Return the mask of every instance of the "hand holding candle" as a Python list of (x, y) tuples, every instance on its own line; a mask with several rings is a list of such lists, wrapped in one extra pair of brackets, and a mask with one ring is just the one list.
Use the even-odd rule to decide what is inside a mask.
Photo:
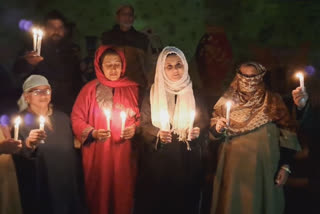
[(19, 116), (15, 119), (14, 124), (14, 140), (18, 140), (19, 131), (19, 127), (21, 122), (21, 117)]
[(191, 137), (193, 136), (191, 136), (193, 128), (194, 121), (195, 117), (195, 111), (192, 111), (190, 114), (190, 119), (189, 128), (188, 139), (186, 140), (191, 141), (192, 140)]
[[(304, 95), (305, 92), (304, 79), (303, 73), (302, 72), (298, 72), (296, 75), (297, 78), (299, 78), (301, 91)], [(305, 98), (301, 98), (299, 101), (299, 105), (297, 106), (302, 106), (304, 107), (306, 103), (307, 100)]]
[(123, 110), (120, 114), (121, 120), (121, 139), (123, 136), (123, 132), (125, 128), (126, 116), (126, 114)]
[(162, 111), (161, 109), (160, 114), (161, 130), (164, 131), (169, 131), (170, 127), (169, 126), (169, 116), (167, 112), (163, 110)]

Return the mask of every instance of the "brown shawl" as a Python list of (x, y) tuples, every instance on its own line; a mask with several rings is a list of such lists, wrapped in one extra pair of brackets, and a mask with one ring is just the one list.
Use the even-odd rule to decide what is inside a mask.
[(221, 117), (226, 117), (226, 102), (230, 100), (232, 103), (230, 114), (230, 126), (227, 133), (232, 136), (243, 134), (260, 127), (265, 124), (272, 122), (276, 123), (278, 127), (292, 131), (295, 131), (295, 123), (291, 120), (290, 115), (280, 95), (267, 91), (263, 80), (266, 70), (263, 66), (257, 63), (251, 62), (243, 65), (255, 67), (259, 73), (254, 76), (246, 76), (240, 73), (239, 68), (236, 76), (228, 89), (225, 93), (218, 101), (214, 107), (213, 117), (211, 120), (211, 126), (214, 126)]

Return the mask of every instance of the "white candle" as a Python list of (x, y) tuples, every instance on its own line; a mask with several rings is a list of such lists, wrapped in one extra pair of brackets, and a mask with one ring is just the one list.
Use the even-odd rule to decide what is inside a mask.
[(21, 119), (19, 115), (15, 120), (14, 123), (14, 140), (18, 140), (19, 130), (19, 126), (21, 122)]
[(104, 109), (104, 113), (106, 117), (107, 121), (106, 119), (107, 123), (107, 130), (110, 131), (110, 110), (108, 109)]
[(226, 114), (227, 126), (231, 125), (230, 124), (230, 112), (232, 104), (232, 102), (231, 101), (227, 101), (226, 104)]
[(189, 130), (188, 137), (188, 141), (191, 141), (191, 133), (193, 129), (193, 127), (195, 116), (195, 111), (192, 111), (190, 114), (190, 119)]
[(35, 28), (34, 27), (32, 31), (33, 33), (33, 51), (36, 52), (37, 50), (37, 44), (38, 30)]
[(39, 121), (40, 121), (39, 125), (39, 129), (42, 130), (44, 130), (45, 118), (42, 116), (40, 116)]
[(125, 129), (126, 115), (126, 113), (122, 111), (120, 114), (121, 120), (122, 121), (121, 126), (121, 137), (122, 137), (124, 129)]
[(304, 83), (304, 77), (302, 73), (300, 72), (296, 74), (296, 77), (298, 77), (300, 81), (300, 86), (303, 92), (305, 90)]
[(41, 45), (43, 34), (44, 33), (40, 30), (38, 30), (37, 46), (37, 55), (40, 56), (41, 50)]
[(161, 130), (164, 131), (170, 131), (168, 130), (169, 122), (169, 116), (167, 112), (163, 110), (162, 111), (161, 109), (160, 114)]

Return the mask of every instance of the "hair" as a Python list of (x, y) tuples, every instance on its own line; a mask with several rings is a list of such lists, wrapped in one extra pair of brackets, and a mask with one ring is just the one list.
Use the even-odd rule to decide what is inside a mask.
[(49, 20), (53, 20), (57, 19), (60, 20), (65, 24), (63, 25), (67, 25), (67, 19), (65, 17), (60, 11), (56, 10), (53, 10), (49, 12), (45, 15), (44, 19), (45, 25)]
[(121, 5), (118, 9), (117, 8), (116, 15), (120, 15), (118, 14), (120, 13), (122, 9), (126, 8), (130, 8), (133, 14), (135, 13), (135, 11), (132, 5), (128, 4), (123, 4), (125, 5)]
[(99, 60), (99, 64), (101, 68), (102, 64), (102, 63), (105, 56), (110, 55), (118, 55), (120, 58), (122, 60), (120, 56), (116, 50), (112, 48), (107, 49), (106, 51), (104, 51)]

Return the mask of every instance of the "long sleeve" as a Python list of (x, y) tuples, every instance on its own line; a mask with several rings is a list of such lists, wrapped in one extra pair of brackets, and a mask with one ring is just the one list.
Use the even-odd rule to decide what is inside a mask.
[(150, 96), (149, 91), (144, 98), (142, 103), (141, 112), (141, 134), (144, 139), (145, 142), (154, 142), (160, 129), (152, 125), (151, 116), (151, 115)]
[(78, 96), (73, 107), (72, 113), (71, 114), (72, 128), (75, 135), (78, 140), (82, 143), (84, 143), (87, 139), (90, 133), (94, 128), (88, 123), (89, 113), (90, 102), (90, 98), (92, 95), (92, 90), (90, 90), (92, 85), (95, 84), (95, 81), (91, 81), (93, 82), (88, 83), (81, 91)]

